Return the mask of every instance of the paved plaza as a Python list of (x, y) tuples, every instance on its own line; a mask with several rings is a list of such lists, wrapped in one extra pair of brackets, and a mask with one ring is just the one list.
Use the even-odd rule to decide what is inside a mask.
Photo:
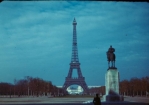
[[(0, 100), (0, 105), (9, 105), (7, 104), (16, 105), (16, 104), (19, 105), (25, 104), (32, 105), (37, 105), (35, 104), (40, 105), (81, 105), (85, 104), (89, 105), (93, 105), (92, 100), (94, 98), (79, 98), (81, 97), (77, 98), (58, 98), (50, 97), (52, 98), (46, 97), (29, 97), (31, 98), (25, 97), (15, 98), (11, 97), (13, 98), (5, 97), (1, 97)], [(108, 104), (113, 105), (149, 105), (149, 98), (145, 97), (125, 97), (124, 102), (106, 102), (102, 101), (102, 100), (101, 98), (102, 104), (103, 105), (110, 105)]]

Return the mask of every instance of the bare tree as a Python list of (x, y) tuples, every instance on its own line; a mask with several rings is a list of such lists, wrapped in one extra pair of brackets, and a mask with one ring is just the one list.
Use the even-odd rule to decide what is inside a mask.
[(134, 77), (136, 78), (131, 78), (130, 81), (126, 80), (121, 81), (120, 84), (120, 91), (124, 96), (126, 91), (126, 95), (130, 95), (133, 96), (137, 95), (141, 96), (146, 95), (146, 97), (149, 92), (149, 77), (148, 76), (146, 77), (142, 77), (141, 79)]

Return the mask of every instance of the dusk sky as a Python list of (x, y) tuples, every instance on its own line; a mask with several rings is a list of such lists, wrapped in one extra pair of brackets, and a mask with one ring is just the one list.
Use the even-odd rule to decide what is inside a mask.
[(68, 74), (69, 69), (71, 60), (73, 27), (72, 23), (75, 16), (77, 23), (77, 30), (78, 52), (79, 60), (82, 73), (85, 78), (86, 83), (90, 86), (105, 85), (105, 75), (108, 65), (106, 53), (111, 44), (115, 48), (116, 60), (116, 66), (120, 74), (120, 81), (134, 77), (142, 78), (141, 77), (149, 76), (149, 3), (145, 2), (105, 2), (85, 1), (81, 2), (77, 1), (22, 1), (23, 2), (17, 1), (4, 1), (0, 3), (0, 82), (5, 82), (14, 83), (14, 79), (18, 80), (24, 78), (25, 76), (38, 77), (48, 81), (52, 81), (53, 85), (61, 86), (63, 85)]

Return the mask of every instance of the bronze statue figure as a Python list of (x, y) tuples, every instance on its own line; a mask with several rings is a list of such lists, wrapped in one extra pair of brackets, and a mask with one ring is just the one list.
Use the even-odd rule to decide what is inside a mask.
[[(115, 51), (114, 47), (113, 49), (112, 46), (110, 46), (110, 47), (106, 53), (107, 54), (108, 66), (110, 68), (115, 69), (116, 68), (115, 65), (115, 61), (116, 57), (114, 53)], [(111, 65), (110, 67), (110, 63), (111, 61)]]

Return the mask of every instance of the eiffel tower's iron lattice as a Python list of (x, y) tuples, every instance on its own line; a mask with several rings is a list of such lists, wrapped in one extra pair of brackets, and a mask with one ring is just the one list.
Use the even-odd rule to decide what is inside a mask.
[[(73, 24), (73, 38), (72, 49), (72, 53), (70, 67), (68, 74), (68, 75), (65, 80), (65, 82), (63, 86), (64, 91), (66, 91), (67, 88), (72, 85), (78, 85), (82, 87), (84, 91), (82, 92), (87, 93), (88, 93), (88, 89), (87, 85), (85, 81), (85, 77), (82, 76), (82, 74), (79, 61), (78, 55), (77, 42), (77, 38), (76, 27), (77, 23), (75, 19), (75, 17), (72, 24)], [(72, 75), (74, 69), (77, 70), (78, 77), (77, 78), (73, 78)]]

